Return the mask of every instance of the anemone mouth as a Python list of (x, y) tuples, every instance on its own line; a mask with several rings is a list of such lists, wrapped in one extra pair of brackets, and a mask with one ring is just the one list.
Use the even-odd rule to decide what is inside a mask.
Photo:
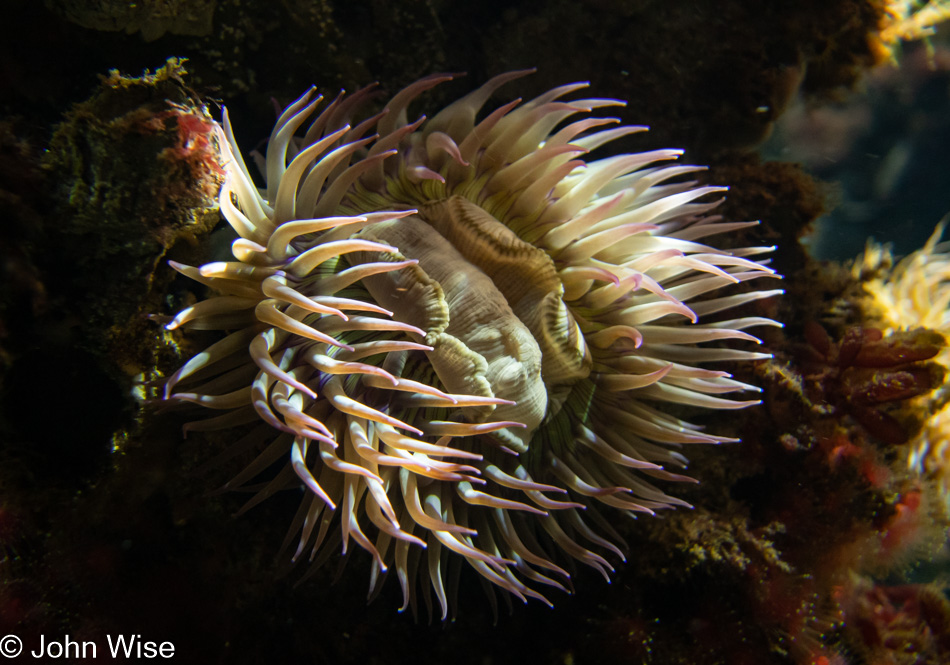
[(780, 292), (754, 289), (722, 295), (723, 287), (775, 274), (757, 256), (769, 248), (718, 251), (697, 241), (749, 225), (725, 222), (711, 214), (721, 189), (681, 179), (699, 167), (663, 164), (681, 153), (664, 150), (583, 162), (579, 155), (642, 127), (603, 128), (616, 119), (570, 117), (620, 102), (596, 99), (560, 101), (584, 85), (562, 86), (522, 105), (518, 99), (478, 118), (480, 109), (499, 86), (527, 72), (499, 75), (428, 120), (407, 121), (406, 107), (418, 94), (451, 77), (429, 76), (395, 95), (382, 112), (352, 127), (347, 122), (368, 98), (367, 90), (335, 100), (314, 116), (321, 99), (309, 91), (280, 115), (261, 167), (267, 186), (258, 191), (232, 137), (226, 113), (220, 139), (228, 173), (220, 197), (221, 212), (240, 236), (232, 246), (236, 261), (175, 269), (214, 288), (220, 294), (183, 311), (167, 326), (229, 330), (224, 338), (184, 364), (166, 383), (166, 398), (223, 411), (219, 416), (190, 423), (186, 429), (216, 429), (262, 420), (252, 439), (263, 452), (231, 485), (242, 486), (284, 455), (289, 466), (257, 496), (301, 483), (308, 491), (290, 531), (300, 536), (295, 557), (323, 558), (335, 541), (346, 551), (351, 540), (372, 554), (371, 593), (394, 568), (407, 607), (417, 586), (434, 594), (447, 617), (446, 571), (466, 563), (489, 582), (517, 597), (548, 601), (538, 587), (571, 588), (563, 560), (577, 560), (607, 575), (613, 569), (605, 555), (623, 556), (623, 541), (597, 507), (637, 514), (684, 504), (645, 480), (683, 481), (681, 444), (727, 441), (658, 409), (664, 402), (727, 410), (756, 403), (729, 399), (727, 394), (754, 389), (706, 363), (767, 358), (767, 354), (706, 344), (723, 340), (758, 341), (744, 329), (776, 323), (756, 316), (724, 320), (720, 313)]
[(503, 403), (486, 405), (468, 418), (483, 422), (488, 418), (522, 424), (498, 430), (492, 435), (508, 448), (522, 454), (543, 420), (558, 411), (568, 391), (590, 372), (590, 355), (579, 327), (563, 301), (563, 288), (551, 258), (545, 252), (518, 238), (511, 230), (475, 204), (455, 194), (447, 199), (428, 202), (415, 215), (376, 224), (359, 232), (357, 237), (400, 248), (386, 258), (395, 262), (415, 260), (413, 269), (375, 275), (364, 280), (371, 297), (393, 313), (393, 318), (425, 330), (425, 343), (433, 348), (426, 355), (441, 384), (451, 392), (500, 399)]

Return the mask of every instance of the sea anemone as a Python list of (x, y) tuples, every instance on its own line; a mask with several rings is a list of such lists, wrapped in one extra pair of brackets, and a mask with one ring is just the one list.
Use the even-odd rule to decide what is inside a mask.
[(446, 583), (465, 562), (489, 582), (521, 599), (533, 597), (550, 604), (538, 588), (571, 589), (571, 559), (609, 575), (611, 553), (622, 559), (624, 545), (606, 510), (630, 516), (688, 504), (657, 489), (650, 481), (683, 481), (682, 444), (729, 442), (658, 408), (666, 404), (735, 410), (757, 402), (730, 400), (724, 394), (756, 389), (705, 363), (762, 360), (767, 354), (722, 346), (723, 339), (759, 343), (746, 329), (775, 322), (758, 316), (723, 319), (720, 313), (781, 292), (777, 290), (720, 291), (723, 287), (775, 274), (757, 257), (771, 248), (714, 249), (697, 241), (754, 224), (725, 222), (711, 213), (723, 188), (683, 179), (702, 167), (665, 164), (683, 152), (660, 150), (584, 161), (580, 157), (620, 137), (646, 130), (595, 117), (565, 122), (572, 116), (623, 103), (604, 99), (561, 100), (587, 84), (562, 85), (526, 103), (515, 100), (477, 117), (498, 87), (529, 72), (499, 75), (430, 118), (407, 121), (407, 106), (421, 93), (453, 77), (443, 74), (426, 77), (397, 93), (379, 113), (351, 126), (349, 120), (373, 99), (372, 87), (336, 99), (313, 117), (322, 99), (309, 90), (281, 113), (260, 163), (266, 185), (258, 190), (236, 144), (225, 112), (220, 137), (226, 176), (219, 199), (223, 215), (240, 237), (231, 245), (236, 261), (172, 267), (218, 293), (177, 314), (166, 327), (229, 331), (167, 379), (165, 398), (224, 412), (186, 425), (186, 430), (209, 430), (258, 423), (242, 440), (262, 452), (229, 486), (245, 486), (280, 459), (290, 462), (251, 502), (283, 488), (303, 486), (305, 495), (290, 532), (299, 542), (294, 557), (323, 562), (336, 544), (346, 553), (352, 541), (372, 555), (371, 596), (394, 568), (407, 608), (417, 586), (436, 595), (445, 619), (452, 595)]
[[(864, 253), (855, 261), (852, 271), (870, 297), (871, 314), (886, 323), (886, 332), (919, 328), (927, 328), (950, 336), (950, 245), (940, 242), (946, 223), (940, 223), (922, 248), (904, 257), (895, 264), (890, 247), (869, 241)], [(950, 358), (945, 354), (940, 358), (943, 365), (950, 366)]]

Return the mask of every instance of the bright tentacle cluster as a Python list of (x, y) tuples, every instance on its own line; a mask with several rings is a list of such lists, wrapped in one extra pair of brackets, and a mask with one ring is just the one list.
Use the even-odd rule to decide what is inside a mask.
[(220, 415), (188, 424), (187, 429), (219, 429), (263, 420), (244, 440), (261, 454), (231, 485), (243, 486), (283, 456), (291, 462), (255, 499), (301, 483), (308, 490), (291, 530), (300, 537), (295, 557), (324, 559), (335, 542), (346, 552), (351, 540), (372, 555), (371, 593), (394, 567), (407, 607), (420, 577), (426, 599), (433, 590), (445, 617), (451, 596), (446, 583), (465, 561), (485, 579), (519, 598), (545, 599), (539, 587), (570, 588), (566, 562), (574, 559), (609, 575), (608, 551), (622, 558), (622, 539), (599, 512), (602, 506), (640, 514), (683, 504), (647, 481), (685, 480), (680, 445), (726, 441), (661, 410), (665, 403), (734, 410), (756, 402), (729, 399), (728, 394), (754, 389), (705, 363), (763, 359), (766, 354), (709, 344), (731, 339), (758, 343), (745, 329), (775, 322), (759, 317), (724, 318), (723, 313), (781, 291), (720, 289), (774, 273), (755, 257), (770, 248), (719, 251), (699, 241), (752, 224), (724, 222), (710, 214), (722, 189), (683, 179), (700, 167), (667, 164), (682, 151), (662, 150), (583, 161), (585, 153), (644, 127), (618, 126), (616, 118), (574, 117), (622, 103), (603, 99), (562, 100), (586, 85), (565, 85), (523, 104), (517, 99), (483, 115), (480, 109), (501, 85), (527, 72), (500, 75), (430, 118), (408, 121), (407, 106), (422, 92), (452, 77), (431, 75), (395, 95), (380, 113), (358, 122), (352, 120), (373, 96), (371, 87), (334, 100), (317, 113), (323, 99), (309, 90), (281, 114), (259, 166), (267, 185), (258, 190), (235, 142), (225, 113), (221, 140), (227, 176), (219, 199), (222, 212), (239, 237), (232, 245), (235, 261), (173, 267), (218, 294), (183, 310), (166, 327), (225, 330), (227, 335), (184, 364), (166, 383), (165, 398), (222, 411)]

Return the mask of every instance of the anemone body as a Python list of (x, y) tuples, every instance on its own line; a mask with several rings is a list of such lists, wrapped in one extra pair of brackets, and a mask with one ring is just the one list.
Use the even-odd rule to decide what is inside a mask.
[(341, 544), (344, 554), (354, 543), (372, 554), (371, 593), (395, 570), (407, 607), (417, 588), (436, 595), (445, 618), (451, 596), (445, 581), (465, 563), (492, 584), (520, 598), (546, 599), (543, 588), (569, 590), (572, 560), (591, 566), (607, 577), (624, 547), (607, 511), (636, 515), (684, 504), (651, 483), (686, 480), (681, 445), (727, 441), (661, 410), (665, 403), (732, 410), (755, 402), (730, 399), (731, 393), (753, 389), (708, 364), (761, 359), (768, 355), (721, 345), (720, 340), (759, 341), (744, 330), (775, 322), (757, 317), (728, 318), (726, 312), (777, 290), (722, 291), (723, 287), (774, 274), (757, 256), (768, 248), (722, 251), (698, 241), (747, 226), (711, 215), (721, 189), (683, 178), (701, 168), (672, 164), (682, 151), (661, 150), (584, 162), (585, 153), (643, 127), (618, 126), (616, 119), (578, 116), (622, 103), (598, 98), (562, 101), (585, 85), (564, 85), (526, 103), (516, 100), (487, 113), (480, 110), (497, 88), (526, 72), (500, 75), (430, 118), (408, 122), (407, 107), (419, 94), (451, 77), (428, 76), (395, 95), (378, 115), (353, 122), (371, 95), (368, 88), (324, 106), (311, 89), (281, 114), (260, 163), (266, 186), (258, 190), (234, 141), (225, 112), (221, 142), (227, 176), (220, 197), (220, 209), (237, 234), (232, 261), (175, 269), (213, 288), (217, 295), (181, 311), (167, 326), (228, 331), (226, 336), (186, 363), (166, 384), (166, 398), (221, 411), (218, 415), (188, 424), (187, 429), (217, 429), (259, 422), (245, 438), (263, 451), (231, 486), (245, 485), (281, 457), (290, 464), (257, 495), (259, 499), (285, 487), (305, 487), (305, 497), (292, 526), (299, 557), (320, 562)]

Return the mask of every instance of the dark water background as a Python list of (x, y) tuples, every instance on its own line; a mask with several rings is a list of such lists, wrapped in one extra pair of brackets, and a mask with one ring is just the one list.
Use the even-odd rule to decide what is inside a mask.
[(950, 52), (947, 45), (950, 31), (943, 25), (929, 43), (907, 43), (897, 53), (897, 61), (869, 72), (855, 90), (839, 93), (839, 99), (816, 104), (799, 99), (780, 120), (774, 136), (760, 151), (767, 158), (799, 162), (831, 188), (832, 210), (821, 218), (809, 245), (817, 258), (848, 260), (862, 251), (868, 238), (893, 245), (895, 254), (904, 255), (922, 246), (938, 223), (950, 213), (950, 80)]

